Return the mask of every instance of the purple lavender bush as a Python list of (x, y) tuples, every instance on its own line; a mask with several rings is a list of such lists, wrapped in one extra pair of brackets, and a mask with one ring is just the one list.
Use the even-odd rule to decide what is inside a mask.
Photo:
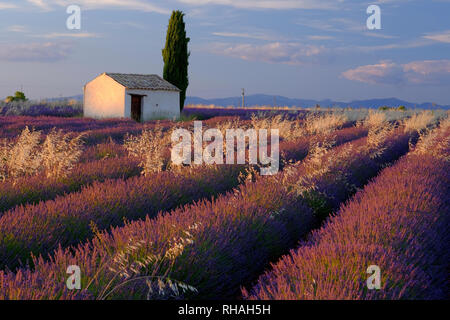
[[(376, 174), (386, 162), (405, 153), (408, 149), (408, 136), (396, 133), (386, 141), (382, 152), (375, 157), (368, 151), (366, 139), (356, 141), (351, 153), (345, 146), (333, 149), (325, 158), (342, 160), (336, 163), (328, 161), (329, 169), (323, 174), (314, 175), (308, 179), (308, 162), (273, 177), (258, 178), (255, 182), (247, 182), (233, 192), (223, 195), (212, 201), (201, 201), (155, 217), (128, 223), (124, 226), (114, 228), (109, 232), (98, 232), (93, 240), (72, 248), (56, 250), (49, 261), (43, 258), (34, 258), (34, 269), (23, 268), (15, 272), (0, 272), (0, 297), (10, 299), (86, 299), (103, 297), (102, 293), (111, 281), (120, 284), (117, 271), (131, 264), (135, 273), (143, 276), (153, 274), (154, 270), (195, 287), (198, 291), (194, 298), (231, 298), (239, 296), (240, 286), (248, 283), (267, 267), (268, 263), (279, 257), (288, 249), (292, 247), (317, 224), (321, 217), (316, 214), (316, 206), (310, 207), (311, 196), (296, 192), (296, 187), (319, 186), (317, 194), (325, 203), (329, 199), (332, 207), (334, 198), (345, 200), (342, 189), (347, 191), (347, 198), (356, 190), (347, 181), (359, 182)], [(76, 292), (67, 290), (65, 286), (65, 270), (68, 265), (79, 265), (83, 275), (82, 284), (83, 290)], [(138, 286), (118, 291), (109, 298), (145, 298), (147, 293)], [(136, 269), (135, 261), (146, 261), (143, 268)], [(373, 168), (370, 175), (361, 169), (368, 165)], [(104, 266), (113, 264), (119, 260), (120, 266), (107, 268)], [(11, 247), (5, 252), (10, 252), (17, 243), (11, 242)], [(283, 182), (290, 182), (291, 187), (283, 187)], [(334, 183), (334, 188), (326, 188), (327, 183)], [(305, 182), (302, 186), (295, 184), (301, 180)], [(118, 272), (122, 275), (129, 276), (128, 272)], [(44, 280), (46, 285), (40, 285)]]
[(83, 114), (82, 102), (72, 101), (44, 102), (35, 102), (26, 100), (28, 101), (16, 102), (4, 103), (0, 103), (0, 116), (41, 116), (64, 117), (81, 117)]
[(80, 191), (82, 187), (87, 186), (95, 182), (102, 182), (108, 179), (127, 179), (131, 177), (140, 175), (141, 170), (139, 166), (139, 161), (125, 156), (126, 157), (112, 158), (81, 163), (75, 166), (68, 175), (57, 179), (47, 178), (44, 174), (16, 179), (15, 183), (8, 181), (0, 182), (0, 218), (5, 211), (19, 205), (31, 204), (53, 199), (57, 196)]
[[(450, 165), (448, 161), (449, 146), (447, 133), (446, 160), (429, 154), (406, 156), (394, 166), (383, 171), (381, 175), (361, 191), (318, 231), (313, 233), (310, 239), (272, 266), (271, 270), (264, 274), (250, 291), (243, 290), (243, 296), (248, 299), (256, 300), (343, 299), (377, 299), (448, 299), (448, 273), (450, 253), (448, 245), (449, 241), (450, 213)], [(368, 277), (367, 268), (372, 265), (378, 266), (381, 271), (381, 289), (369, 290), (366, 281)]]

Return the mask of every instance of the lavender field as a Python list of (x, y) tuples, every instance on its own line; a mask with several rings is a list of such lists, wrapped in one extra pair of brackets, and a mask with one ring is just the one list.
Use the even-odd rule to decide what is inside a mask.
[[(15, 115), (5, 108), (0, 116), (0, 300), (107, 300), (111, 299), (168, 300), (234, 299), (273, 300), (448, 299), (450, 184), (450, 121), (446, 112), (343, 110), (302, 110), (289, 112), (281, 110), (233, 110), (196, 107), (185, 109), (182, 120), (139, 123), (123, 119), (98, 120), (50, 115)], [(260, 175), (262, 165), (250, 163), (250, 150), (246, 151), (244, 164), (201, 164), (179, 165), (173, 163), (171, 134), (181, 128), (194, 132), (194, 120), (201, 120), (204, 129), (213, 128), (225, 133), (229, 129), (278, 129), (280, 160), (278, 174)], [(380, 276), (370, 286), (370, 266), (380, 269)], [(70, 277), (74, 266), (80, 271), (80, 280)], [(269, 142), (268, 151), (276, 148)]]

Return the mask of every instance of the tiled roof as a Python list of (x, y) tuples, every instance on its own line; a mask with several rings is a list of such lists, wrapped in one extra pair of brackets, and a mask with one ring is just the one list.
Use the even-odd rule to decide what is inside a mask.
[(104, 73), (113, 79), (117, 82), (124, 86), (128, 89), (156, 90), (175, 91), (180, 91), (177, 87), (173, 85), (159, 76), (154, 74), (149, 75), (137, 74), (131, 74), (109, 73)]

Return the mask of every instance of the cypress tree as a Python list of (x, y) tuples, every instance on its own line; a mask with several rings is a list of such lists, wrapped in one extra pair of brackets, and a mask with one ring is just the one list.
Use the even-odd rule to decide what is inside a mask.
[(188, 51), (188, 43), (191, 38), (186, 37), (186, 33), (184, 19), (184, 13), (181, 11), (173, 11), (169, 22), (165, 47), (162, 51), (164, 65), (163, 78), (179, 88), (181, 90), (180, 95), (180, 110), (183, 110), (186, 94), (186, 90), (189, 84), (188, 73), (188, 67), (189, 63), (188, 61), (190, 54)]

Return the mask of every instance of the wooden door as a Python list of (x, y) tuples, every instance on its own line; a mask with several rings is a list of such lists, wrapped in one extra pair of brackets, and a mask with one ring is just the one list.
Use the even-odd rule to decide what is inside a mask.
[(138, 122), (141, 122), (142, 108), (142, 96), (136, 95), (131, 95), (131, 118)]

